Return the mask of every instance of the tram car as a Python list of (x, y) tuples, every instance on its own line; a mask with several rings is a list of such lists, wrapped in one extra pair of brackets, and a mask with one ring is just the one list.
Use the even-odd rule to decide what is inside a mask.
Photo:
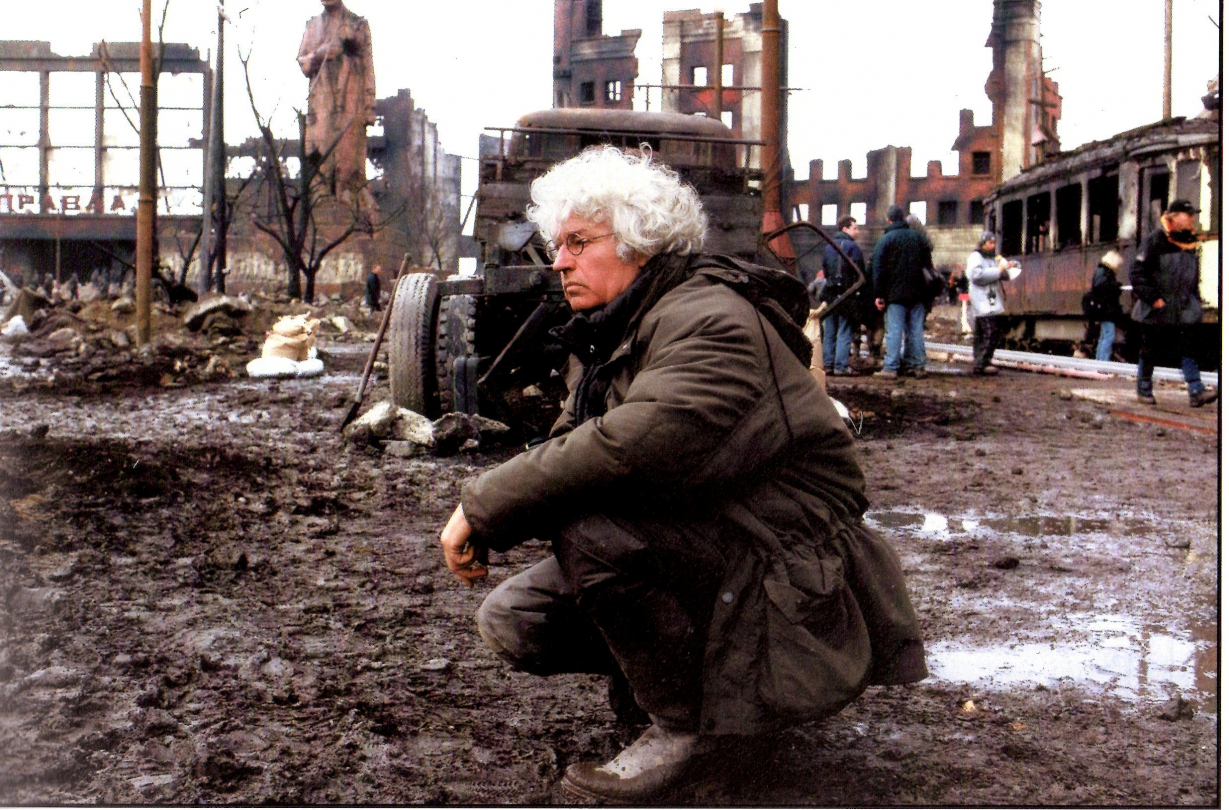
[[(1198, 206), (1203, 317), (1208, 351), (1200, 365), (1215, 368), (1219, 363), (1220, 178), (1222, 165), (1218, 114), (1206, 117), (1176, 118), (1142, 127), (1062, 153), (1000, 184), (986, 199), (987, 229), (997, 234), (1000, 254), (1021, 264), (1022, 275), (1006, 286), (1004, 300), (1011, 326), (1009, 336), (1022, 345), (1059, 350), (1084, 341), (1086, 323), (1080, 303), (1100, 258), (1114, 248), (1126, 259), (1118, 279), (1129, 288), (1129, 269), (1141, 243), (1159, 224), (1161, 214), (1172, 199), (1183, 198)], [(1119, 341), (1126, 357), (1133, 354), (1130, 324), (1120, 324)], [(1124, 312), (1131, 312), (1130, 289), (1123, 291)]]

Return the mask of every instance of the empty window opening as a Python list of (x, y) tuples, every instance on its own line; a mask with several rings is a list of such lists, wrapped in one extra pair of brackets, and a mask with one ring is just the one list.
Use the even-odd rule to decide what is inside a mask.
[(1016, 256), (1022, 254), (1022, 238), (1024, 223), (1024, 204), (1022, 200), (1013, 200), (1002, 204), (1002, 238), (999, 247), (1004, 256)]
[(968, 224), (974, 226), (979, 226), (983, 224), (985, 219), (985, 210), (984, 201), (980, 199), (976, 199), (969, 202), (969, 215)]
[(1082, 187), (1077, 183), (1058, 188), (1055, 195), (1056, 219), (1056, 248), (1060, 250), (1070, 247), (1077, 247), (1082, 244), (1081, 221)]
[(1048, 191), (1030, 196), (1027, 201), (1026, 218), (1026, 231), (1025, 252), (1030, 254), (1044, 251), (1050, 248), (1051, 195)]
[(608, 102), (619, 102), (622, 98), (622, 85), (621, 81), (615, 80), (605, 82), (605, 100)]
[(580, 85), (580, 91), (579, 95), (581, 104), (592, 104), (595, 100), (595, 82), (582, 82)]
[(723, 87), (729, 87), (734, 86), (734, 65), (731, 63), (726, 63), (722, 65), (721, 76), (721, 83)]
[(697, 66), (692, 69), (692, 84), (695, 86), (708, 86), (709, 82), (708, 77), (708, 68), (705, 66)]
[(586, 5), (586, 36), (591, 37), (597, 37), (602, 35), (602, 21), (603, 17), (602, 8), (602, 0), (587, 0)]
[(733, 111), (727, 110), (722, 112), (721, 116), (721, 120), (723, 124), (732, 129), (734, 128)]
[(803, 222), (804, 221), (809, 221), (809, 204), (801, 203), (795, 206), (797, 221)]
[(1119, 207), (1118, 184), (1118, 175), (1112, 174), (1090, 179), (1088, 183), (1088, 237), (1090, 242), (1108, 243), (1116, 241), (1118, 237)]
[(955, 200), (945, 200), (938, 203), (937, 224), (952, 226), (957, 224), (958, 216), (959, 202)]
[(821, 206), (821, 218), (820, 225), (833, 226), (837, 224), (838, 214), (838, 206), (835, 204), (827, 204)]
[(989, 175), (991, 172), (991, 153), (986, 151), (976, 151), (972, 153), (972, 173), (975, 175)]
[(908, 213), (918, 217), (922, 224), (927, 224), (927, 203), (924, 201), (911, 201), (908, 205)]
[(867, 208), (867, 204), (864, 202), (855, 202), (850, 204), (850, 214), (858, 223), (863, 225), (866, 224)]

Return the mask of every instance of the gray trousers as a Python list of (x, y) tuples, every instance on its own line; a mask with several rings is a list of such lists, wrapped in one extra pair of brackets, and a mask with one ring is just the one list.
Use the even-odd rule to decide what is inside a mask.
[(517, 669), (542, 676), (570, 672), (609, 674), (621, 672), (630, 684), (637, 704), (659, 724), (674, 730), (697, 730), (699, 722), (703, 660), (711, 611), (724, 568), (721, 542), (715, 526), (699, 524), (671, 524), (653, 521), (622, 521), (594, 514), (567, 525), (551, 542), (556, 554), (505, 580), (489, 594), (476, 615), (479, 631), (486, 643)]

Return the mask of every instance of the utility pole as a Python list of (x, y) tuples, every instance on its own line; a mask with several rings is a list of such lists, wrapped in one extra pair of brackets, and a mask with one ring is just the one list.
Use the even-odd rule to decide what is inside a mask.
[(1163, 90), (1163, 120), (1170, 120), (1172, 116), (1172, 58), (1173, 36), (1173, 0), (1165, 0), (1164, 7), (1165, 18), (1164, 23), (1164, 67)]
[[(782, 140), (781, 121), (782, 91), (780, 77), (780, 45), (781, 25), (777, 0), (763, 0), (762, 46), (761, 137), (763, 141), (761, 167), (763, 174), (762, 198), (763, 202), (762, 234), (771, 233), (785, 227), (780, 207), (782, 170), (781, 144)], [(770, 246), (778, 256), (793, 258), (792, 246), (786, 235), (780, 235)]]
[(205, 168), (201, 247), (202, 293), (212, 290), (224, 291), (225, 236), (223, 230), (226, 212), (224, 117), (223, 107), (224, 57), (224, 0), (220, 0), (218, 12), (217, 54), (210, 101), (210, 126)]
[(136, 304), (138, 343), (142, 345), (149, 343), (151, 335), (151, 277), (155, 250), (154, 239), (155, 192), (156, 186), (156, 134), (155, 130), (156, 110), (150, 21), (151, 17), (151, 0), (142, 0), (142, 36), (139, 61), (141, 76), (140, 99), (140, 168), (138, 209), (137, 213)]
[(715, 36), (716, 52), (716, 61), (713, 84), (714, 90), (714, 111), (716, 120), (721, 122), (723, 114), (723, 79), (722, 75), (724, 58), (724, 13), (719, 11), (714, 14), (716, 30)]

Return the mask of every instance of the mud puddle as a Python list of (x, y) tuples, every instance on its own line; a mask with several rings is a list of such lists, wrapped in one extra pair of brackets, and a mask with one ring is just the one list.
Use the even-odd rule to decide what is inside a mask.
[[(1038, 581), (1030, 586), (1032, 607), (1008, 586), (975, 593), (955, 591), (943, 597), (950, 607), (967, 614), (1008, 616), (1023, 609), (1036, 621), (1028, 629), (1013, 624), (994, 633), (958, 635), (932, 640), (927, 649), (932, 676), (939, 680), (1000, 690), (1075, 685), (1106, 691), (1130, 703), (1158, 703), (1180, 692), (1201, 712), (1218, 713), (1217, 614), (1215, 602), (1204, 600), (1188, 605), (1184, 616), (1172, 622), (1152, 613), (1146, 602), (1133, 613), (1119, 611), (1112, 582), (1088, 588), (1101, 610), (1071, 610), (1060, 595), (1071, 583)], [(1184, 550), (1191, 542), (1215, 544), (1215, 525), (1196, 521), (1163, 520), (1137, 515), (948, 515), (924, 511), (894, 510), (867, 513), (867, 521), (889, 532), (909, 534), (933, 548), (1003, 546), (1036, 567), (1078, 576), (1077, 571), (1045, 561), (1042, 556), (1058, 549), (1060, 554), (1099, 559), (1126, 554), (1156, 554), (1181, 566), (1194, 552)]]

